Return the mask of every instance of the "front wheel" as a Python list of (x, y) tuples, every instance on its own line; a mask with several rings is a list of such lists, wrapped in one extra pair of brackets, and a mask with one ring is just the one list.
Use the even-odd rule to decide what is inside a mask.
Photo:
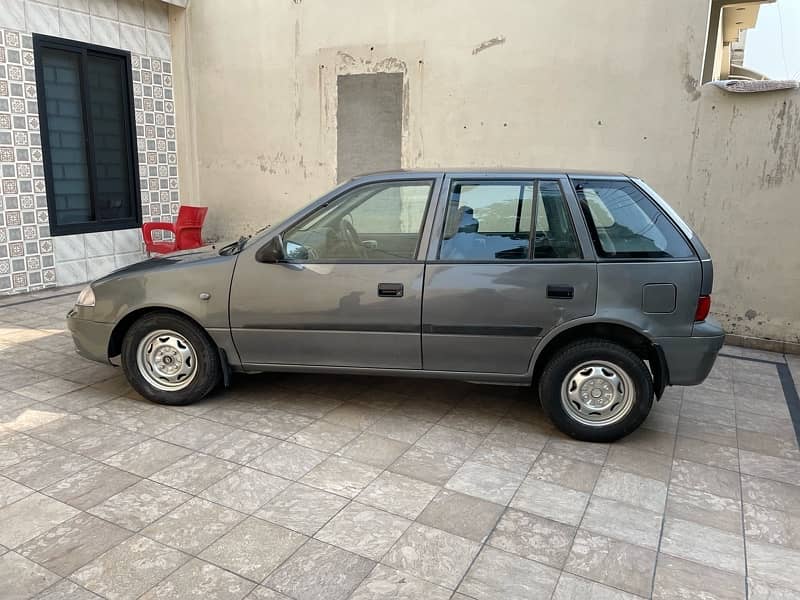
[(144, 316), (135, 322), (126, 333), (122, 345), (121, 360), (124, 372), (131, 386), (144, 397), (154, 402), (169, 405), (186, 405), (200, 400), (213, 390), (221, 378), (220, 360), (216, 349), (204, 331), (191, 321), (178, 315), (163, 313), (152, 313)]
[(579, 440), (593, 442), (609, 442), (617, 440), (634, 431), (648, 416), (653, 400), (653, 382), (648, 368), (640, 358), (628, 349), (616, 343), (599, 339), (591, 339), (570, 344), (553, 356), (545, 367), (539, 382), (539, 396), (544, 412), (561, 431)]

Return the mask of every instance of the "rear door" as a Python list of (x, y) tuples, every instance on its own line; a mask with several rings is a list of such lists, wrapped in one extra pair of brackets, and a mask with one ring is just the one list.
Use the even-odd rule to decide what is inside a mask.
[(526, 374), (533, 352), (542, 337), (557, 324), (594, 313), (597, 284), (596, 266), (586, 233), (575, 230), (574, 223), (579, 208), (564, 175), (503, 176), (465, 173), (448, 175), (443, 185), (427, 257), (422, 312), (422, 353), (424, 370), (508, 374)]

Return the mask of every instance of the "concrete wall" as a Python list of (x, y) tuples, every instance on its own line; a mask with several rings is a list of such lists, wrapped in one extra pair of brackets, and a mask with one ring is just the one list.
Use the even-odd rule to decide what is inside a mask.
[(280, 220), (337, 182), (337, 75), (389, 71), (404, 74), (401, 164), (405, 167), (462, 165), (596, 168), (620, 170), (644, 177), (695, 226), (715, 258), (717, 276), (714, 311), (732, 333), (800, 341), (800, 256), (796, 222), (800, 221), (800, 93), (780, 92), (743, 97), (700, 85), (709, 3), (701, 0), (624, 0), (557, 2), (550, 0), (496, 0), (492, 2), (359, 0), (239, 0), (235, 2), (192, 0), (186, 10), (170, 9), (184, 197), (211, 207), (206, 233), (224, 238)]

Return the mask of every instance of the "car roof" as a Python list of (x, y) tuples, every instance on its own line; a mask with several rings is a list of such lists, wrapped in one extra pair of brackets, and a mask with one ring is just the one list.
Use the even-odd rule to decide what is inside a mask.
[(389, 176), (397, 175), (407, 176), (417, 174), (425, 175), (456, 174), (461, 176), (494, 174), (503, 175), (509, 174), (542, 175), (549, 175), (558, 174), (573, 177), (629, 177), (625, 173), (618, 171), (555, 168), (551, 169), (533, 168), (522, 168), (518, 167), (508, 168), (492, 167), (488, 168), (476, 167), (453, 167), (449, 168), (441, 168), (401, 169), (377, 171), (360, 174), (351, 178), (352, 180), (376, 176)]

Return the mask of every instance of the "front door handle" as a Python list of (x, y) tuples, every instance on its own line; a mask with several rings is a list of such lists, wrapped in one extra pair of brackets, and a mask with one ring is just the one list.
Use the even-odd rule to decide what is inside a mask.
[(378, 283), (378, 297), (402, 297), (404, 292), (404, 288), (403, 284), (399, 283)]
[(547, 285), (547, 297), (557, 299), (574, 299), (574, 287), (566, 285)]

